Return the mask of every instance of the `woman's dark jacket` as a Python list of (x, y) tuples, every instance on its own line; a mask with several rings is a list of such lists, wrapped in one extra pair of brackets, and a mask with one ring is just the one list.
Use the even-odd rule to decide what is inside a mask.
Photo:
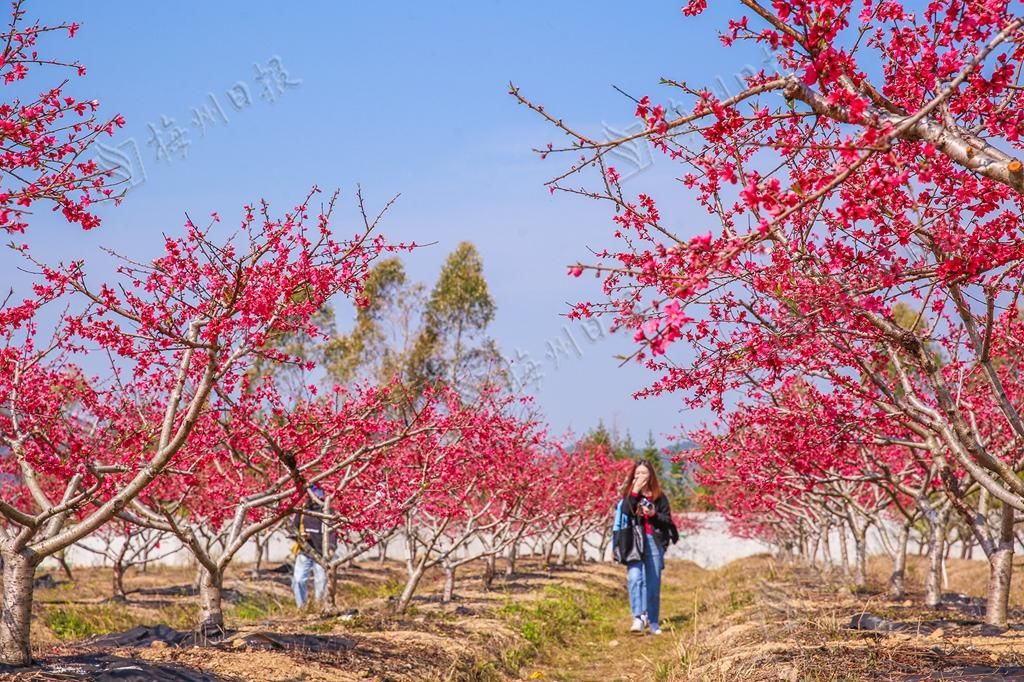
[[(647, 519), (650, 524), (653, 538), (658, 541), (659, 545), (664, 549), (671, 543), (678, 541), (678, 530), (672, 519), (669, 501), (666, 495), (663, 494), (654, 501), (655, 515)], [(645, 518), (638, 514), (637, 506), (642, 499), (640, 495), (627, 494), (623, 501), (623, 512), (632, 519), (634, 523), (643, 524)]]

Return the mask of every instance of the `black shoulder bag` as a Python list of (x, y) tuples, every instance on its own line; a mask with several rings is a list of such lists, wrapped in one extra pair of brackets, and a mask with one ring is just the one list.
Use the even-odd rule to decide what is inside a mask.
[(623, 512), (620, 504), (618, 510), (619, 518), (618, 529), (613, 531), (613, 556), (615, 561), (622, 564), (626, 564), (643, 560), (644, 532), (642, 527), (634, 522), (634, 520)]

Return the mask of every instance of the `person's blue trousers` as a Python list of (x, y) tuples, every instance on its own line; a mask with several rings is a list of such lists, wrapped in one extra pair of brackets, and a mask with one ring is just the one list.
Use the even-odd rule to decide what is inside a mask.
[(321, 565), (305, 554), (299, 553), (295, 559), (294, 571), (292, 584), (296, 603), (299, 608), (303, 608), (307, 601), (307, 583), (311, 573), (313, 575), (315, 600), (322, 601), (327, 583), (327, 573)]
[(652, 630), (659, 629), (661, 577), (664, 561), (663, 550), (650, 534), (645, 534), (644, 539), (644, 557), (642, 561), (631, 562), (627, 566), (627, 583), (632, 613), (633, 617), (642, 617), (645, 613)]

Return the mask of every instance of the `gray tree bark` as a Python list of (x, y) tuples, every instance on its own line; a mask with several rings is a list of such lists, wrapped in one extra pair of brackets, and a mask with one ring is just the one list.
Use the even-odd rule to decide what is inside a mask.
[(28, 557), (14, 553), (4, 553), (2, 610), (0, 608), (0, 662), (13, 666), (26, 666), (31, 664), (30, 630), (32, 605), (34, 594), (34, 579), (36, 564)]
[(445, 580), (442, 595), (442, 603), (448, 603), (452, 601), (454, 597), (454, 592), (456, 573), (456, 567), (453, 565), (445, 564), (444, 567)]
[(925, 605), (932, 608), (938, 606), (941, 601), (941, 590), (942, 582), (941, 577), (946, 531), (947, 513), (935, 514), (929, 519), (930, 527), (929, 566), (925, 582)]
[(847, 528), (845, 522), (840, 522), (838, 527), (839, 531), (840, 557), (841, 568), (843, 575), (848, 574), (849, 570), (849, 558), (848, 547)]
[(890, 577), (889, 590), (889, 595), (891, 599), (902, 599), (905, 594), (905, 577), (907, 557), (907, 552), (911, 525), (910, 521), (905, 521), (901, 528), (898, 540), (892, 573)]
[(567, 565), (568, 561), (568, 557), (570, 542), (566, 540), (562, 542), (560, 552), (558, 563), (558, 566), (563, 567)]
[(999, 537), (997, 547), (990, 557), (990, 574), (985, 621), (988, 625), (1006, 628), (1008, 619), (1008, 601), (1012, 575), (1012, 562), (1014, 550), (1014, 509), (1004, 503), (1001, 512)]
[(222, 634), (224, 630), (223, 597), (223, 571), (212, 572), (207, 569), (203, 569), (199, 585), (200, 607), (200, 630), (207, 635), (213, 635)]
[(419, 565), (409, 573), (405, 588), (395, 606), (396, 613), (404, 613), (407, 609), (422, 577), (425, 571), (424, 565)]
[(485, 557), (485, 567), (482, 581), (484, 590), (487, 591), (492, 590), (493, 582), (497, 572), (497, 559), (496, 555), (492, 553)]
[(828, 568), (832, 567), (834, 562), (833, 560), (830, 539), (830, 535), (832, 527), (831, 521), (826, 521), (822, 531), (821, 539), (822, 543), (822, 557), (823, 565)]
[(866, 559), (867, 553), (866, 532), (866, 528), (859, 529), (855, 527), (854, 530), (855, 566), (853, 575), (855, 587), (859, 589), (866, 587), (867, 581)]

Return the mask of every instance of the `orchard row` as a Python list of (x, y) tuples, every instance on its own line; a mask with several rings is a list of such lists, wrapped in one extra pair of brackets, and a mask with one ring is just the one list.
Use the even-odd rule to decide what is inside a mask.
[[(334, 553), (310, 550), (333, 576), (338, 566), (382, 543), (400, 539), (408, 547), (408, 582), (396, 608), (406, 609), (427, 569), (444, 567), (450, 597), (459, 565), (485, 558), (489, 564), (527, 540), (544, 542), (549, 559), (557, 540), (565, 547), (604, 527), (624, 472), (604, 447), (561, 442), (548, 434), (526, 398), (513, 395), (498, 381), (463, 382), (399, 372), (344, 382), (328, 382), (312, 361), (292, 349), (296, 339), (326, 339), (317, 317), (331, 304), (348, 299), (359, 311), (359, 344), (342, 344), (341, 360), (349, 361), (375, 342), (368, 330), (367, 279), (379, 264), (378, 278), (394, 270), (393, 256), (415, 246), (389, 243), (376, 230), (378, 220), (362, 208), (358, 229), (337, 227), (336, 195), (323, 200), (315, 189), (297, 206), (278, 215), (265, 203), (244, 207), (239, 223), (225, 227), (216, 214), (200, 225), (189, 220), (179, 236), (165, 236), (161, 250), (142, 260), (118, 256), (114, 280), (90, 273), (90, 263), (76, 260), (47, 264), (34, 256), (35, 216), (49, 208), (86, 230), (99, 226), (94, 203), (121, 199), (110, 173), (90, 160), (89, 146), (124, 123), (120, 117), (100, 121), (97, 103), (76, 101), (58, 84), (29, 102), (11, 93), (0, 109), (1, 231), (24, 242), (16, 247), (35, 280), (0, 306), (0, 552), (3, 562), (0, 663), (22, 665), (31, 662), (30, 630), (35, 570), (42, 561), (86, 540), (111, 552), (116, 574), (161, 537), (174, 537), (200, 567), (201, 626), (212, 632), (224, 627), (221, 597), (225, 573), (244, 545), (276, 529), (315, 495), (323, 503), (313, 512), (339, 542)], [(55, 62), (37, 51), (37, 43), (77, 29), (75, 24), (44, 26), (26, 23), (20, 1), (15, 3), (0, 68), (8, 93), (35, 92), (48, 77), (60, 84), (64, 68), (82, 75), (83, 66)], [(426, 359), (441, 324), (442, 295), (427, 310), (436, 314), (416, 351)]]
[[(734, 55), (740, 88), (733, 94), (707, 84), (663, 79), (668, 94), (634, 100), (640, 131), (618, 139), (594, 138), (512, 87), (511, 94), (550, 123), (561, 139), (538, 152), (572, 161), (549, 187), (598, 200), (615, 209), (615, 246), (569, 268), (570, 276), (596, 275), (605, 296), (576, 306), (575, 316), (609, 315), (636, 336), (635, 358), (657, 376), (644, 395), (678, 394), (689, 407), (714, 410), (712, 421), (694, 437), (701, 449), (692, 459), (710, 502), (729, 516), (735, 529), (811, 555), (830, 538), (855, 541), (857, 579), (863, 581), (868, 528), (879, 530), (894, 558), (893, 591), (901, 594), (908, 534), (923, 537), (933, 555), (927, 600), (938, 601), (938, 574), (948, 529), (959, 528), (961, 546), (979, 548), (991, 563), (987, 622), (1005, 627), (1016, 527), (1024, 510), (1024, 323), (1020, 298), (1024, 284), (1024, 166), (1020, 141), (1024, 132), (1024, 21), (1017, 4), (1001, 0), (935, 0), (925, 3), (866, 0), (744, 0), (732, 8), (691, 0), (683, 10), (691, 30), (717, 22), (725, 54)], [(675, 193), (658, 199), (637, 187), (667, 167), (675, 181)], [(651, 170), (638, 174), (630, 159), (642, 158), (643, 146), (661, 153)], [(763, 56), (758, 67), (742, 66), (753, 52)]]

